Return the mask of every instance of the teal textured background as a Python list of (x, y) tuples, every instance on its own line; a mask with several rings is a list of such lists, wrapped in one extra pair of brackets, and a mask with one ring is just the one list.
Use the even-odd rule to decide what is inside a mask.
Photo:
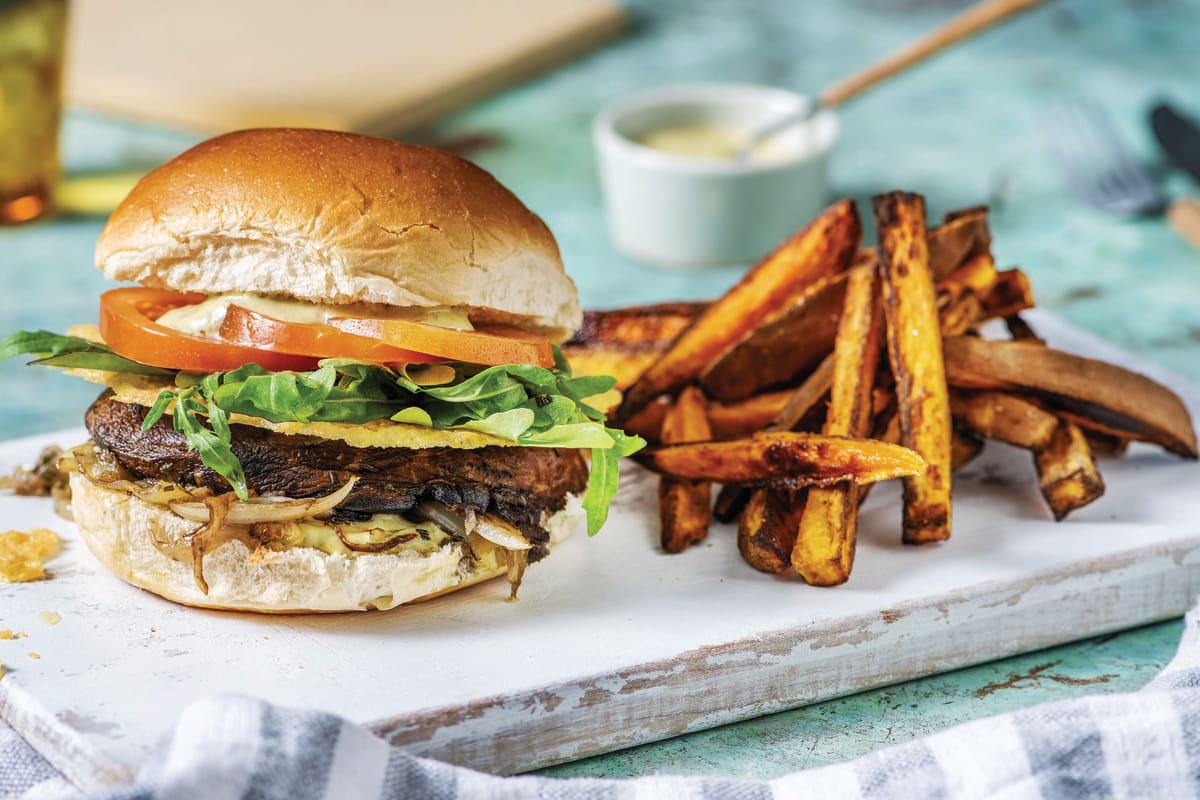
[[(1200, 117), (1195, 55), (1200, 2), (1177, 0), (1060, 0), (915, 69), (845, 107), (833, 170), (833, 194), (865, 199), (882, 189), (903, 188), (925, 193), (931, 214), (978, 202), (991, 205), (997, 261), (1028, 270), (1040, 303), (1078, 325), (1197, 381), (1200, 373), (1200, 256), (1158, 219), (1125, 220), (1102, 215), (1072, 201), (1039, 136), (1038, 113), (1043, 102), (1061, 93), (1086, 93), (1106, 104), (1130, 145), (1173, 193), (1200, 193), (1200, 188), (1162, 167), (1143, 117), (1152, 100), (1167, 96)], [(740, 268), (680, 273), (638, 265), (616, 254), (606, 236), (591, 150), (590, 123), (603, 104), (648, 85), (706, 80), (747, 81), (813, 91), (937, 24), (966, 3), (926, 0), (647, 2), (630, 3), (634, 24), (629, 35), (611, 46), (465, 110), (413, 138), (458, 149), (494, 172), (550, 223), (586, 306), (601, 307), (717, 295), (738, 277)], [(1157, 671), (1173, 651), (1180, 627), (1169, 622), (839, 700), (550, 769), (554, 775), (625, 775), (672, 772), (763, 776), (838, 761), (968, 719), (1085, 692), (1136, 690)], [(90, 263), (101, 219), (58, 220), (0, 231), (0, 329), (57, 328), (95, 320), (96, 296), (107, 284)], [(196, 140), (197, 136), (139, 126), (74, 110), (64, 125), (64, 152), (69, 170), (84, 171), (162, 162)], [(76, 381), (12, 361), (0, 364), (0, 439), (76, 425), (96, 391)]]

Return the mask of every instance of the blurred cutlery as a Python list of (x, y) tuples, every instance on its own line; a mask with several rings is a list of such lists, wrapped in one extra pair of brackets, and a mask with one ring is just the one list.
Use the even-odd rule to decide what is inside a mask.
[(1172, 163), (1187, 172), (1195, 181), (1200, 182), (1200, 127), (1166, 103), (1159, 103), (1150, 111), (1150, 124), (1159, 144)]
[(1046, 107), (1042, 120), (1046, 142), (1065, 173), (1070, 188), (1079, 199), (1101, 210), (1127, 216), (1164, 214), (1177, 233), (1195, 246), (1200, 247), (1200, 204), (1186, 198), (1172, 200), (1154, 184), (1145, 171), (1132, 157), (1113, 127), (1106, 113), (1095, 101), (1084, 97), (1063, 97)]

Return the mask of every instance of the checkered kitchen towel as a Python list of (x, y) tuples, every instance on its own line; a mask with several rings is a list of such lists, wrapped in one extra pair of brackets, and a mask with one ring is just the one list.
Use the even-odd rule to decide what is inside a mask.
[[(647, 798), (965, 798), (1192, 797), (1200, 795), (1200, 606), (1189, 613), (1179, 651), (1160, 676), (1139, 693), (1076, 699), (977, 721), (846, 763), (792, 774), (770, 781), (657, 776), (621, 781), (527, 777), (499, 778), (407, 755), (351, 723), (329, 714), (281, 708), (241, 696), (216, 696), (186, 709), (171, 738), (133, 784), (98, 796), (109, 800), (277, 798), (288, 800), (327, 798), (496, 798), (553, 798), (564, 800)], [(77, 797), (43, 760), (0, 723), (0, 797), (39, 798)]]

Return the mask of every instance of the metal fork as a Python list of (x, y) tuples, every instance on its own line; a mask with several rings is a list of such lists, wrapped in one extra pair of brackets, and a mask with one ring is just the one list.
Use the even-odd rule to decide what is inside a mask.
[(1169, 200), (1131, 156), (1100, 105), (1088, 97), (1063, 97), (1049, 104), (1042, 115), (1042, 130), (1048, 146), (1063, 169), (1071, 190), (1083, 201), (1102, 210), (1124, 215), (1160, 214), (1166, 210)]

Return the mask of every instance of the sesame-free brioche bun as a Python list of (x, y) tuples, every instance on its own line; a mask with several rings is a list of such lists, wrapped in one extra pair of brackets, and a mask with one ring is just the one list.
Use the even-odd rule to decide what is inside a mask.
[(299, 129), (258, 129), (229, 133), (199, 144), (145, 176), (112, 214), (96, 246), (96, 264), (108, 278), (175, 290), (208, 293), (248, 292), (330, 304), (366, 303), (405, 306), (466, 308), (472, 321), (513, 325), (563, 340), (578, 328), (582, 317), (575, 286), (565, 274), (557, 245), (547, 226), (486, 171), (449, 153), (385, 139), (330, 131)]
[[(343, 556), (304, 546), (283, 550), (250, 549), (239, 539), (231, 539), (204, 556), (203, 568), (208, 594), (198, 587), (190, 563), (172, 558), (166, 552), (182, 543), (197, 526), (161, 506), (95, 483), (77, 472), (70, 475), (73, 517), (86, 544), (97, 559), (122, 580), (177, 603), (206, 608), (274, 613), (296, 613), (382, 610), (435, 597), (504, 574), (506, 564), (502, 550), (481, 539), (470, 544), (475, 557), (467, 560), (461, 544), (449, 544), (428, 555), (409, 552)], [(564, 508), (544, 520), (553, 545), (565, 538), (582, 522), (582, 499), (571, 495)]]

